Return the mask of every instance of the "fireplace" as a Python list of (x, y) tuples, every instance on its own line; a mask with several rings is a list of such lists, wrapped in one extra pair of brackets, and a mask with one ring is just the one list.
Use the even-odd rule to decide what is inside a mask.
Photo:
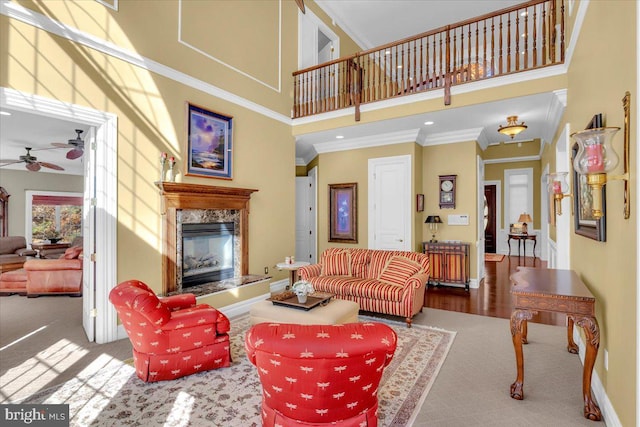
[[(249, 216), (249, 201), (251, 194), (257, 190), (250, 189), (169, 182), (156, 182), (161, 193), (163, 221), (163, 234), (162, 257), (163, 275), (162, 294), (167, 295), (182, 292), (184, 264), (183, 247), (189, 246), (188, 250), (194, 249), (193, 253), (186, 253), (189, 258), (187, 271), (191, 269), (191, 256), (195, 259), (202, 257), (205, 250), (208, 256), (219, 250), (213, 249), (217, 244), (225, 247), (232, 241), (232, 271), (219, 267), (226, 264), (227, 255), (218, 255), (217, 265), (203, 267), (204, 270), (226, 270), (215, 274), (230, 274), (228, 279), (217, 279), (223, 282), (248, 276), (249, 254), (249, 230), (248, 224)], [(232, 234), (232, 238), (218, 236), (211, 240), (207, 239), (201, 240), (200, 229), (196, 229), (195, 234), (184, 239), (182, 227), (186, 224), (198, 224), (206, 229), (211, 226), (219, 232)], [(208, 274), (212, 271), (201, 271), (198, 267), (194, 271), (196, 276), (202, 273)], [(215, 260), (205, 258), (204, 264), (216, 264)], [(206, 282), (216, 282), (216, 279), (205, 278)], [(191, 281), (191, 270), (186, 277)], [(232, 223), (233, 227), (230, 232), (228, 223)], [(186, 284), (185, 287), (194, 285)]]
[(190, 223), (182, 224), (182, 289), (206, 283), (234, 277), (234, 222), (225, 222), (223, 223)]

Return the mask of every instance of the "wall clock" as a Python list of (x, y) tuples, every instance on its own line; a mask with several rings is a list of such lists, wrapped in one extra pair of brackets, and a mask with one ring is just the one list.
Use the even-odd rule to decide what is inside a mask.
[(456, 175), (439, 175), (439, 205), (441, 209), (448, 208), (455, 208)]

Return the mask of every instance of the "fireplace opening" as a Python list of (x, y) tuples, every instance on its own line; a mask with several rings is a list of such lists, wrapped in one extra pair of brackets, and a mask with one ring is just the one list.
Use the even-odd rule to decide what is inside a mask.
[(234, 222), (224, 222), (222, 223), (202, 223), (192, 224), (186, 223), (182, 225), (182, 289), (202, 284), (226, 279), (234, 277)]

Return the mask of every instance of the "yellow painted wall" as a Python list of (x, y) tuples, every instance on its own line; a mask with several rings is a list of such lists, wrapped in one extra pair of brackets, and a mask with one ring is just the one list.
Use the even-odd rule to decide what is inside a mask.
[(8, 216), (9, 220), (9, 235), (25, 236), (25, 206), (26, 196), (25, 192), (29, 190), (74, 192), (83, 193), (83, 177), (79, 176), (51, 173), (22, 171), (0, 168), (0, 186), (4, 187), (10, 195)]
[(501, 182), (501, 205), (499, 208), (502, 213), (502, 218), (503, 224), (498, 224), (498, 227), (508, 229), (510, 220), (506, 217), (504, 208), (505, 198), (505, 191), (504, 174), (506, 170), (513, 169), (518, 169), (531, 168), (533, 172), (533, 211), (528, 213), (532, 216), (533, 222), (533, 227), (538, 231), (541, 226), (541, 204), (540, 200), (541, 190), (547, 191), (541, 188), (541, 164), (539, 160), (534, 160), (530, 161), (513, 162), (499, 163), (490, 163), (485, 165), (485, 180), (493, 180)]
[[(115, 114), (118, 118), (118, 264), (117, 281), (136, 278), (159, 290), (161, 283), (161, 234), (160, 197), (154, 183), (158, 178), (160, 152), (168, 152), (177, 157), (179, 172), (178, 181), (221, 186), (232, 186), (257, 189), (251, 200), (249, 254), (249, 273), (262, 274), (265, 266), (272, 266), (294, 250), (294, 200), (290, 195), (294, 193), (295, 161), (294, 144), (290, 126), (118, 59), (79, 45), (28, 25), (2, 16), (0, 22), (2, 36), (0, 85), (18, 90)], [(146, 53), (155, 34), (177, 26), (175, 2), (126, 2), (116, 15), (96, 2), (64, 3), (52, 2), (33, 7), (79, 26), (88, 31), (97, 31), (95, 27), (109, 28), (109, 37), (132, 49)], [(184, 176), (186, 145), (186, 101), (233, 117), (234, 162), (233, 181)], [(274, 106), (279, 103), (290, 108), (288, 94), (265, 96), (262, 89), (252, 94), (256, 102)], [(286, 2), (282, 12), (290, 18), (284, 25), (292, 35), (297, 27), (296, 8), (292, 2)], [(145, 25), (147, 37), (139, 47), (136, 43), (137, 35), (144, 29), (138, 24), (154, 14), (163, 25)], [(214, 84), (225, 83), (225, 79), (211, 71), (216, 68), (199, 57), (197, 62), (210, 72), (201, 74)], [(173, 43), (163, 47), (158, 55), (194, 55), (182, 51), (183, 46)], [(297, 53), (292, 46), (283, 61), (285, 73), (292, 71)], [(130, 7), (139, 7), (141, 3), (146, 4), (146, 14), (131, 12)], [(286, 272), (270, 270), (275, 279), (286, 279)], [(172, 14), (164, 13), (168, 3), (172, 5)], [(134, 13), (135, 19), (123, 19), (129, 13)], [(235, 73), (238, 80), (247, 82), (244, 77)], [(173, 15), (173, 21), (163, 21)], [(170, 64), (182, 67), (168, 59)]]
[[(628, 426), (636, 425), (636, 368), (637, 360), (636, 345), (638, 337), (636, 318), (636, 307), (638, 278), (636, 274), (638, 226), (638, 212), (633, 212), (638, 195), (637, 182), (637, 104), (637, 47), (636, 40), (638, 2), (612, 0), (605, 2), (591, 0), (568, 73), (568, 100), (563, 123), (569, 123), (573, 132), (581, 130), (595, 113), (604, 112), (607, 126), (623, 126), (623, 112), (621, 100), (627, 90), (631, 92), (631, 146), (630, 159), (631, 187), (631, 218), (626, 220), (622, 216), (623, 200), (622, 182), (611, 182), (607, 184), (606, 198), (607, 214), (607, 242), (599, 242), (571, 233), (571, 266), (588, 286), (597, 299), (596, 310), (601, 333), (600, 348), (595, 369), (620, 420), (621, 425)], [(614, 138), (613, 147), (621, 154), (622, 136), (622, 131)], [(609, 369), (605, 371), (603, 352), (608, 349)]]
[[(320, 154), (319, 159), (318, 194), (318, 203), (317, 207), (319, 215), (318, 228), (319, 254), (328, 247), (351, 247), (368, 248), (368, 159), (407, 155), (412, 155), (412, 182), (415, 182), (416, 158), (417, 145), (413, 142), (408, 142), (400, 144)], [(328, 242), (328, 219), (326, 215), (329, 209), (328, 194), (328, 184), (357, 183), (357, 212), (358, 244), (352, 244)], [(412, 204), (414, 203), (416, 191), (412, 187)], [(412, 226), (412, 235), (416, 236), (416, 231)], [(411, 206), (415, 213), (415, 207)]]
[[(476, 248), (477, 208), (477, 190), (476, 141), (423, 147), (422, 152), (423, 163), (422, 168), (422, 183), (425, 196), (425, 215), (439, 215), (444, 223), (439, 226), (436, 239), (440, 241), (449, 240), (458, 240), (470, 243), (470, 260), (471, 278), (477, 277), (477, 252)], [(449, 175), (456, 174), (456, 209), (439, 209), (439, 175)], [(448, 215), (452, 215), (469, 214), (469, 225), (459, 226), (447, 225)], [(423, 223), (423, 239), (430, 240), (430, 233), (427, 225)]]

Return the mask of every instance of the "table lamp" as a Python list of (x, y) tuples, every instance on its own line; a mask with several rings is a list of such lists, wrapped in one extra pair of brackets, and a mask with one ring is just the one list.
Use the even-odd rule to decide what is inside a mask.
[(522, 223), (522, 234), (528, 234), (528, 227), (527, 223), (531, 223), (532, 219), (529, 214), (525, 213), (521, 213), (519, 217), (518, 222)]
[(425, 223), (430, 225), (429, 226), (429, 227), (432, 233), (432, 238), (429, 242), (434, 243), (438, 241), (435, 238), (435, 234), (437, 233), (438, 225), (438, 224), (442, 223), (441, 219), (439, 216), (435, 215), (430, 215), (426, 218)]

